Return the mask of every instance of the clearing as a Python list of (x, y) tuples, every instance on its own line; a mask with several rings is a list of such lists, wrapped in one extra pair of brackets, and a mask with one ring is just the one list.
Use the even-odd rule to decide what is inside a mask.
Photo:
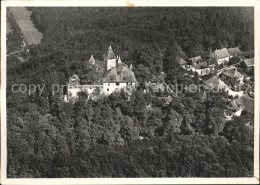
[(13, 15), (23, 34), (26, 41), (29, 45), (32, 44), (38, 44), (40, 43), (43, 36), (44, 35), (35, 28), (30, 16), (31, 16), (31, 11), (30, 11), (24, 7), (10, 7), (9, 10)]

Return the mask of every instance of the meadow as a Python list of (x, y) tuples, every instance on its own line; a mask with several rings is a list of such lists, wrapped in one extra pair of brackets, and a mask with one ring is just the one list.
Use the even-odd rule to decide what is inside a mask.
[(24, 7), (11, 7), (9, 11), (12, 13), (23, 34), (26, 41), (29, 45), (32, 44), (39, 44), (41, 41), (43, 34), (40, 32), (35, 28), (30, 16), (31, 16), (31, 11), (30, 11)]

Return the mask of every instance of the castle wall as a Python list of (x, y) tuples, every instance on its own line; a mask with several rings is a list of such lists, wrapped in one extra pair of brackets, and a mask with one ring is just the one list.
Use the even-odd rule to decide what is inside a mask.
[(68, 89), (67, 100), (69, 101), (75, 99), (73, 98), (77, 98), (77, 93), (82, 91), (85, 92), (90, 95), (98, 88), (100, 88), (101, 93), (103, 89), (103, 85), (78, 85), (70, 86), (69, 84)]

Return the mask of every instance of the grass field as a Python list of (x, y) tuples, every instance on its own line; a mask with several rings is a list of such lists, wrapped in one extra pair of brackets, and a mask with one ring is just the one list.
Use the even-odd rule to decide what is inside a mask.
[(6, 26), (7, 29), (6, 32), (7, 33), (11, 32), (11, 30), (8, 24)]
[(42, 38), (43, 34), (38, 31), (34, 26), (31, 20), (30, 15), (31, 17), (31, 12), (24, 7), (10, 7), (9, 11), (12, 13), (24, 36), (28, 44), (36, 44), (40, 43)]

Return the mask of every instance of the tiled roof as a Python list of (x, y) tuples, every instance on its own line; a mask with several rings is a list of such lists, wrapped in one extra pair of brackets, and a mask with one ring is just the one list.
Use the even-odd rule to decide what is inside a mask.
[(198, 69), (209, 67), (208, 66), (207, 62), (202, 62), (198, 64), (194, 67), (197, 69)]
[(239, 98), (238, 98), (232, 101), (231, 103), (232, 107), (236, 110), (234, 111), (237, 111), (244, 108), (244, 105), (241, 97)]
[(254, 58), (248, 58), (250, 59), (245, 59), (244, 62), (247, 67), (255, 66), (254, 65)]
[(205, 85), (210, 88), (216, 89), (220, 90), (218, 89), (224, 89), (228, 87), (225, 83), (218, 78), (218, 77), (215, 76), (210, 79), (204, 82)]
[(246, 94), (245, 93), (242, 97), (243, 103), (245, 107), (245, 109), (247, 112), (254, 113), (254, 99), (250, 97)]
[(121, 60), (121, 59), (119, 55), (118, 62), (118, 67), (123, 66), (128, 67), (127, 64), (123, 63)]
[(105, 73), (103, 78), (103, 82), (111, 83), (122, 82), (136, 82), (136, 79), (134, 73), (128, 68), (124, 66), (120, 66), (116, 68), (113, 68), (109, 70)]
[(242, 54), (241, 50), (237, 47), (235, 48), (229, 48), (227, 49), (229, 54), (232, 55), (241, 55)]
[(198, 57), (189, 58), (188, 61), (189, 59), (192, 63), (196, 63), (202, 60), (201, 56), (196, 56)]
[(231, 68), (233, 69), (229, 69), (223, 72), (222, 74), (223, 74), (232, 78), (240, 78), (244, 76), (239, 72), (238, 72), (236, 68)]
[(227, 49), (226, 48), (215, 50), (211, 55), (210, 53), (210, 57), (220, 59), (225, 58), (230, 56), (230, 55)]
[(116, 57), (113, 51), (111, 46), (110, 45), (106, 53), (103, 55), (104, 59), (105, 60), (112, 59), (116, 59)]
[(187, 62), (183, 59), (181, 57), (177, 57), (179, 58), (176, 58), (178, 64), (183, 65), (187, 64)]
[(243, 95), (243, 96), (236, 99), (231, 102), (232, 107), (237, 111), (241, 109), (243, 109), (247, 111), (247, 112), (254, 113), (254, 99), (250, 97), (246, 94)]

